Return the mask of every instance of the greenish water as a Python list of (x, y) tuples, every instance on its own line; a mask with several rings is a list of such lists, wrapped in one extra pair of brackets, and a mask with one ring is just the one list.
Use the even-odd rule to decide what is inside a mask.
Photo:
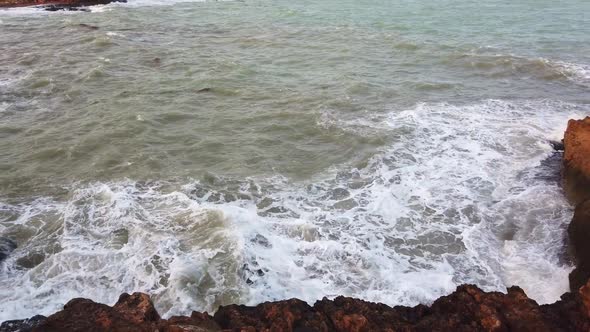
[(552, 160), (548, 140), (560, 138), (568, 118), (590, 114), (590, 2), (580, 0), (556, 1), (315, 1), (178, 2), (131, 0), (127, 3), (93, 7), (91, 12), (50, 13), (31, 9), (0, 10), (0, 235), (16, 240), (20, 246), (0, 267), (0, 320), (52, 313), (72, 297), (83, 296), (111, 304), (122, 291), (145, 291), (153, 294), (159, 309), (165, 315), (215, 309), (219, 304), (248, 303), (295, 297), (310, 301), (340, 294), (393, 304), (427, 303), (462, 283), (474, 283), (489, 291), (519, 283), (538, 302), (553, 302), (568, 288), (567, 275), (571, 269), (563, 250), (564, 229), (572, 215), (558, 185), (558, 161)]

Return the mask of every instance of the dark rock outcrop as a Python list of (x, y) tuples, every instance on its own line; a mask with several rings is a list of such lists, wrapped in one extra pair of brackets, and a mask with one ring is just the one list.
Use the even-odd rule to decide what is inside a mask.
[[(39, 321), (29, 330), (36, 331), (216, 331), (346, 331), (354, 332), (367, 331), (590, 331), (590, 283), (574, 292), (564, 294), (561, 300), (549, 305), (539, 305), (531, 299), (518, 287), (509, 288), (507, 294), (496, 292), (485, 292), (472, 285), (462, 285), (452, 294), (439, 298), (431, 306), (419, 305), (414, 307), (390, 306), (346, 297), (338, 297), (333, 300), (324, 299), (311, 306), (297, 299), (263, 303), (253, 307), (238, 305), (221, 306), (214, 316), (205, 313), (193, 312), (190, 317), (177, 316), (166, 319), (161, 319), (148, 296), (141, 293), (123, 294), (113, 307), (83, 299), (74, 299), (67, 303), (63, 310)], [(1, 326), (0, 331), (17, 331), (10, 326), (8, 321)]]
[(3, 322), (0, 326), (0, 332), (28, 332), (32, 331), (32, 329), (38, 325), (46, 319), (46, 317), (41, 315), (37, 315), (30, 318), (21, 320), (12, 320)]

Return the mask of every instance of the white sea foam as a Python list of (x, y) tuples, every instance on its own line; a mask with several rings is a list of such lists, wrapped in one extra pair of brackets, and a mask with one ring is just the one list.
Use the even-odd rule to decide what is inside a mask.
[[(501, 290), (516, 283), (524, 287), (528, 294), (542, 303), (554, 301), (567, 289), (567, 274), (572, 268), (560, 260), (565, 228), (572, 213), (558, 186), (556, 166), (543, 163), (553, 152), (547, 143), (568, 120), (588, 112), (588, 108), (556, 102), (509, 102), (492, 100), (473, 105), (422, 104), (405, 111), (392, 110), (381, 122), (352, 122), (354, 127), (363, 123), (389, 132), (393, 138), (390, 148), (374, 157), (363, 170), (343, 166), (313, 182), (297, 183), (280, 176), (267, 179), (230, 179), (213, 176), (181, 185), (167, 182), (144, 183), (131, 181), (74, 185), (67, 199), (40, 198), (22, 205), (1, 204), (2, 234), (30, 234), (18, 240), (20, 247), (4, 262), (0, 276), (0, 321), (56, 311), (70, 298), (81, 296), (112, 304), (121, 292), (144, 291), (153, 294), (162, 315), (187, 314), (192, 310), (214, 310), (220, 304), (237, 302), (253, 304), (263, 301), (296, 297), (312, 302), (324, 296), (347, 295), (390, 304), (416, 305), (453, 291), (460, 283), (475, 283), (487, 290)], [(46, 257), (37, 266), (29, 256), (41, 252)], [(348, 126), (347, 120), (330, 125)]]
[(554, 63), (557, 68), (566, 76), (570, 77), (575, 80), (585, 83), (590, 83), (590, 65), (572, 63), (561, 61), (555, 61)]

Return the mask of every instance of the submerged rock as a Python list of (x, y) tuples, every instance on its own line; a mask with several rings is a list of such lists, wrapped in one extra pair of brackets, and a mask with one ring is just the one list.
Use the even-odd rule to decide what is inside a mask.
[(565, 193), (570, 201), (575, 205), (584, 201), (590, 198), (590, 116), (582, 120), (569, 120), (567, 128), (564, 137), (563, 175), (564, 187)]
[(551, 140), (553, 141), (549, 141), (549, 143), (555, 151), (563, 151), (564, 149), (564, 145), (563, 140), (559, 141), (555, 141)]
[(9, 254), (17, 248), (17, 244), (12, 240), (4, 237), (0, 237), (0, 262), (1, 262), (7, 258)]
[(212, 316), (207, 313), (193, 312), (190, 317), (182, 316), (161, 319), (148, 295), (141, 293), (123, 294), (113, 307), (83, 299), (74, 299), (64, 306), (63, 310), (39, 322), (32, 330), (39, 331), (222, 331), (414, 331), (590, 331), (590, 283), (576, 291), (564, 294), (561, 300), (549, 305), (539, 305), (531, 299), (518, 287), (509, 288), (507, 294), (496, 292), (485, 292), (473, 285), (462, 285), (452, 294), (439, 298), (431, 306), (419, 305), (414, 307), (390, 306), (346, 297), (338, 297), (333, 300), (323, 299), (312, 306), (298, 299), (262, 303), (256, 306), (233, 305), (223, 306)]

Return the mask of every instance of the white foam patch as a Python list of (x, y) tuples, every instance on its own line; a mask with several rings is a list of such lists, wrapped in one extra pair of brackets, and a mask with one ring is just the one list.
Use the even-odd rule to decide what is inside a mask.
[[(326, 296), (347, 295), (394, 305), (428, 303), (463, 283), (474, 283), (487, 290), (502, 290), (517, 283), (539, 302), (553, 302), (567, 289), (567, 275), (572, 268), (560, 259), (567, 224), (573, 214), (559, 187), (556, 166), (543, 162), (553, 153), (547, 142), (571, 115), (588, 113), (588, 107), (549, 101), (511, 102), (490, 100), (474, 105), (422, 104), (405, 111), (392, 110), (381, 122), (365, 122), (387, 132), (393, 143), (361, 170), (342, 166), (312, 182), (296, 183), (280, 176), (264, 179), (229, 179), (212, 176), (182, 185), (162, 182), (140, 183), (131, 181), (73, 186), (67, 200), (41, 199), (21, 205), (2, 205), (2, 234), (24, 234), (17, 249), (2, 266), (0, 277), (0, 321), (56, 312), (70, 298), (82, 296), (112, 305), (121, 292), (142, 291), (153, 294), (156, 306), (163, 315), (189, 314), (191, 310), (214, 311), (218, 305), (237, 302), (250, 304), (295, 297), (311, 302)], [(36, 252), (44, 253), (44, 260), (35, 266), (27, 255)], [(347, 127), (347, 121), (329, 124)], [(355, 128), (363, 122), (352, 121)]]
[(570, 77), (575, 80), (584, 83), (590, 83), (590, 65), (582, 64), (572, 63), (561, 61), (555, 61), (554, 64), (564, 75)]

